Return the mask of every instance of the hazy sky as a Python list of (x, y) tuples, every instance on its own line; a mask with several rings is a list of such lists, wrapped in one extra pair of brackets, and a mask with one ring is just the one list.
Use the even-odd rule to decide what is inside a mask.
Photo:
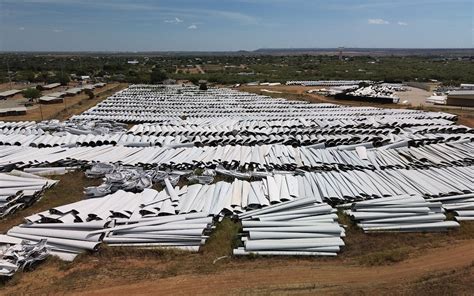
[(122, 51), (185, 50), (189, 51), (210, 50), (250, 50), (273, 47), (286, 48), (309, 47), (415, 47), (419, 48), (442, 47), (474, 47), (474, 0), (323, 0), (159, 0), (0, 0), (0, 50), (45, 51), (85, 51), (89, 50)]

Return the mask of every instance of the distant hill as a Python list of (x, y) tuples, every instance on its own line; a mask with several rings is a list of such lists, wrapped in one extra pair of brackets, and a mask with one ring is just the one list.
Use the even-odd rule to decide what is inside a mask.
[[(388, 56), (392, 55), (397, 56), (411, 56), (415, 55), (432, 56), (474, 56), (474, 49), (470, 48), (457, 48), (453, 49), (447, 48), (444, 49), (440, 48), (433, 49), (425, 48), (417, 49), (419, 48), (342, 48), (343, 56), (359, 56), (363, 55), (378, 56)], [(340, 48), (263, 48), (254, 51), (254, 53), (266, 55), (334, 55), (339, 54)]]
[[(61, 56), (90, 55), (104, 55), (127, 56), (242, 56), (273, 55), (277, 56), (286, 55), (339, 55), (340, 48), (263, 48), (252, 51), (241, 50), (237, 51), (133, 51), (126, 52), (116, 51), (92, 51), (70, 52), (0, 52), (0, 54), (4, 53), (17, 54), (27, 54)], [(439, 56), (462, 57), (474, 57), (474, 48), (434, 48), (432, 49), (426, 48), (344, 48), (342, 50), (344, 56)]]

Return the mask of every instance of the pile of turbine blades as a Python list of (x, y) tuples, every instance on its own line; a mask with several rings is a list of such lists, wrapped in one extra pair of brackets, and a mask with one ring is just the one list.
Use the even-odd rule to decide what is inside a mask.
[(313, 86), (349, 86), (358, 85), (362, 83), (372, 83), (372, 81), (368, 80), (323, 80), (311, 81), (305, 80), (307, 81), (301, 80), (291, 80), (293, 81), (288, 81), (287, 80), (286, 85), (292, 85)]
[[(153, 180), (157, 171), (153, 170), (145, 170), (140, 167), (133, 167), (113, 166), (114, 168), (103, 176), (104, 181), (101, 185), (88, 187), (83, 190), (86, 197), (100, 197), (121, 190), (135, 192), (140, 192), (147, 188), (151, 188), (153, 184)], [(95, 165), (89, 172), (88, 176), (91, 177), (91, 172), (97, 172), (99, 169), (92, 169), (98, 165)]]
[(77, 170), (81, 168), (79, 167), (41, 167), (35, 168), (37, 167), (33, 167), (29, 168), (25, 168), (22, 170), (26, 173), (28, 173), (39, 176), (54, 176), (63, 175)]
[(0, 173), (0, 218), (10, 215), (22, 209), (31, 205), (37, 201), (42, 197), (44, 191), (57, 183), (58, 181), (45, 178), (19, 171), (13, 171), (8, 173)]
[[(12, 228), (7, 232), (7, 238), (15, 238), (33, 241), (47, 240), (47, 246), (51, 249), (51, 253), (67, 260), (72, 260), (77, 255), (85, 251), (97, 251), (102, 240), (114, 245), (158, 246), (175, 247), (197, 251), (199, 246), (204, 243), (212, 227), (213, 219), (208, 213), (179, 211), (181, 205), (179, 201), (184, 192), (176, 192), (171, 186), (171, 192), (167, 189), (160, 192), (150, 189), (146, 189), (140, 193), (134, 193), (119, 191), (101, 198), (88, 199), (57, 207), (25, 218), (26, 223)], [(186, 232), (187, 228), (192, 230)]]
[[(466, 127), (453, 125), (457, 116), (440, 112), (425, 112), (414, 110), (384, 109), (369, 107), (350, 107), (331, 104), (312, 104), (302, 101), (291, 101), (226, 89), (211, 89), (204, 92), (192, 87), (133, 85), (71, 120), (63, 123), (54, 120), (39, 123), (23, 122), (16, 124), (0, 122), (0, 145), (30, 146), (39, 148), (60, 146), (64, 147), (87, 146), (92, 147), (108, 145), (139, 147), (153, 146), (168, 147), (181, 147), (231, 145), (249, 146), (271, 144), (329, 147), (370, 143), (374, 146), (389, 145), (407, 141), (412, 145), (419, 145), (466, 140), (471, 142), (473, 130)], [(129, 122), (147, 122), (146, 124), (134, 126), (126, 133), (123, 125), (116, 121)], [(423, 129), (429, 125), (431, 129)]]
[(474, 173), (474, 167), (470, 166), (468, 167), (455, 167), (420, 169), (413, 169), (409, 170), (405, 169), (378, 171), (362, 171), (330, 172), (312, 173), (304, 174), (310, 184), (314, 184), (312, 194), (318, 195), (325, 201), (342, 202), (350, 200), (368, 199), (373, 198), (406, 194), (416, 194), (428, 197), (433, 197), (474, 192), (474, 184), (471, 177)]
[(197, 168), (214, 168), (221, 165), (226, 169), (240, 169), (244, 171), (255, 170), (279, 170), (292, 171), (299, 168), (314, 170), (407, 168), (424, 168), (441, 166), (466, 166), (472, 164), (474, 160), (473, 154), (474, 146), (472, 142), (453, 144), (436, 144), (420, 147), (400, 147), (389, 149), (379, 148), (373, 149), (362, 146), (350, 147), (350, 149), (324, 149), (286, 146), (282, 145), (197, 147), (168, 149), (153, 147), (112, 147), (114, 146), (63, 148), (57, 147), (40, 149), (27, 147), (0, 147), (0, 168), (14, 166), (21, 168), (43, 166), (77, 166), (90, 164), (98, 162), (107, 163), (119, 163), (126, 165), (156, 166), (160, 169), (168, 169), (187, 170)]
[(441, 202), (445, 210), (454, 212), (455, 216), (454, 218), (458, 221), (474, 221), (474, 192), (469, 194), (465, 194), (450, 196), (440, 197), (431, 199), (428, 201)]
[(427, 201), (422, 196), (418, 195), (411, 196), (407, 195), (401, 195), (399, 196), (389, 197), (372, 200), (357, 202), (351, 205), (351, 209), (346, 212), (357, 224), (365, 233), (390, 232), (432, 232), (447, 231), (452, 228), (456, 228), (460, 226), (456, 221), (445, 221), (446, 217), (441, 202)]
[(210, 233), (213, 228), (213, 217), (200, 213), (190, 213), (188, 214), (151, 218), (144, 218), (135, 220), (131, 223), (125, 219), (118, 219), (114, 227), (105, 229), (108, 234), (103, 241), (112, 247), (116, 246), (123, 247), (127, 246), (138, 247), (150, 247), (173, 248), (195, 252), (199, 251), (200, 246), (204, 244), (208, 238)]
[(41, 240), (37, 243), (33, 243), (28, 241), (14, 238), (6, 237), (4, 235), (0, 235), (0, 277), (12, 277), (19, 269), (23, 270), (28, 269), (35, 264), (46, 259), (49, 254), (49, 250), (46, 246), (46, 240)]
[(121, 190), (135, 192), (140, 192), (147, 188), (151, 188), (155, 182), (164, 185), (170, 184), (176, 186), (181, 176), (186, 176), (192, 174), (192, 171), (162, 171), (155, 169), (150, 169), (146, 170), (142, 167), (138, 166), (125, 166), (110, 164), (96, 163), (86, 170), (85, 174), (87, 178), (103, 178), (104, 183), (98, 186), (93, 186), (85, 188), (84, 192), (87, 197), (100, 197)]
[[(445, 211), (452, 211), (458, 221), (473, 220), (474, 129), (455, 124), (457, 116), (442, 112), (319, 104), (275, 98), (227, 89), (210, 89), (202, 92), (196, 87), (145, 85), (131, 85), (69, 121), (0, 123), (0, 171), (8, 172), (16, 168), (39, 174), (63, 174), (74, 168), (88, 168), (85, 175), (90, 178), (104, 178), (105, 183), (99, 187), (85, 188), (87, 197), (96, 197), (57, 207), (25, 218), (25, 223), (13, 228), (0, 238), (0, 243), (37, 243), (63, 259), (70, 260), (84, 251), (96, 251), (102, 242), (112, 246), (159, 247), (197, 251), (206, 242), (216, 220), (232, 214), (242, 221), (242, 247), (235, 249), (233, 254), (336, 256), (343, 244), (344, 230), (338, 223), (336, 211), (326, 203), (336, 204), (351, 203), (352, 209), (348, 212), (366, 232), (444, 231), (460, 226), (456, 221), (446, 221)], [(43, 190), (53, 184), (33, 175), (15, 171), (10, 174), (45, 183), (34, 195), (26, 190), (5, 196), (0, 193), (0, 208), (5, 212), (13, 212), (28, 194), (38, 197)], [(290, 82), (290, 84), (350, 85), (355, 81), (330, 81), (308, 82)], [(163, 184), (163, 191), (148, 189), (156, 182)], [(218, 182), (215, 173), (232, 177)], [(11, 272), (13, 265), (6, 264), (5, 274)], [(188, 181), (187, 185), (177, 186), (180, 179)], [(125, 123), (137, 123), (127, 131)]]
[(13, 146), (26, 146), (42, 148), (53, 147), (75, 147), (79, 146), (90, 147), (113, 145), (135, 147), (145, 147), (149, 146), (170, 147), (216, 146), (220, 145), (245, 146), (272, 144), (291, 145), (296, 147), (318, 145), (323, 148), (368, 143), (375, 147), (391, 145), (406, 141), (413, 146), (427, 145), (435, 143), (452, 142), (464, 140), (471, 141), (474, 137), (474, 130), (461, 126), (451, 125), (450, 127), (438, 126), (439, 130), (432, 128), (428, 130), (391, 128), (386, 129), (318, 128), (302, 128), (298, 127), (288, 128), (266, 128), (255, 130), (237, 130), (232, 127), (211, 126), (208, 130), (202, 128), (195, 130), (186, 126), (174, 126), (159, 128), (161, 132), (146, 132), (140, 133), (138, 129), (131, 133), (119, 132), (107, 134), (98, 134), (92, 133), (74, 134), (67, 132), (60, 132), (37, 134), (20, 134), (13, 132), (6, 134), (0, 133), (0, 145)]
[[(418, 193), (422, 192), (427, 195), (451, 194), (459, 189), (461, 179), (453, 180), (444, 178), (446, 183), (438, 183), (440, 176), (465, 175), (463, 179), (470, 180), (473, 171), (454, 171), (446, 172), (441, 169), (432, 169), (441, 171), (433, 171), (423, 177), (408, 175), (399, 175), (391, 174), (391, 179), (376, 178), (372, 175), (353, 175), (354, 179), (330, 178), (326, 175), (332, 172), (310, 173), (300, 176), (294, 176), (290, 174), (268, 176), (262, 181), (249, 182), (235, 179), (233, 183), (221, 182), (208, 185), (196, 184), (179, 188), (166, 182), (165, 190), (158, 192), (149, 188), (137, 194), (122, 191), (100, 198), (83, 200), (75, 203), (55, 208), (26, 218), (27, 223), (13, 228), (8, 232), (8, 236), (33, 241), (47, 240), (47, 244), (54, 254), (69, 260), (85, 250), (97, 250), (102, 240), (120, 245), (134, 244), (138, 246), (177, 246), (196, 251), (196, 243), (202, 244), (207, 237), (209, 225), (200, 229), (200, 237), (189, 239), (182, 237), (185, 232), (177, 232), (185, 245), (169, 241), (165, 243), (160, 239), (165, 239), (164, 233), (156, 234), (157, 228), (138, 229), (148, 232), (140, 239), (141, 233), (132, 231), (119, 232), (125, 228), (115, 228), (117, 224), (126, 228), (129, 223), (142, 223), (137, 221), (144, 221), (149, 224), (143, 226), (154, 225), (153, 221), (164, 216), (176, 217), (186, 215), (198, 219), (241, 213), (252, 209), (266, 207), (287, 201), (311, 200), (312, 204), (340, 198), (371, 198), (393, 195)], [(174, 240), (169, 237), (176, 229), (172, 228), (166, 234), (166, 240)], [(425, 188), (413, 180), (423, 180)], [(472, 189), (472, 181), (463, 187)], [(428, 176), (436, 177), (429, 183)], [(411, 180), (413, 186), (408, 186), (407, 180)], [(353, 180), (358, 182), (350, 184), (347, 180)], [(404, 180), (397, 184), (396, 180)], [(353, 192), (357, 196), (350, 196)]]
[(336, 210), (327, 204), (318, 202), (311, 198), (305, 198), (281, 203), (256, 210), (251, 211), (238, 215), (238, 219), (242, 221), (242, 228), (241, 239), (243, 246), (233, 250), (234, 255), (247, 255), (251, 254), (264, 255), (282, 255), (323, 256), (336, 256), (340, 249), (345, 244), (341, 238), (345, 236), (345, 231), (337, 222), (337, 218)]
[[(193, 119), (223, 117), (245, 119), (281, 120), (294, 118), (332, 120), (339, 118), (356, 117), (360, 119), (381, 116), (390, 116), (395, 115), (392, 119), (399, 119), (407, 116), (411, 118), (441, 118), (455, 120), (456, 116), (439, 112), (423, 112), (415, 110), (385, 109), (370, 107), (348, 107), (332, 104), (313, 104), (303, 101), (294, 101), (242, 92), (236, 90), (221, 88), (217, 89), (213, 88), (201, 92), (197, 87), (168, 86), (150, 85), (132, 85), (127, 89), (119, 92), (80, 115), (74, 116), (73, 120), (108, 120), (122, 122), (168, 122), (172, 120), (180, 120), (183, 116)], [(161, 116), (156, 116), (157, 112)]]

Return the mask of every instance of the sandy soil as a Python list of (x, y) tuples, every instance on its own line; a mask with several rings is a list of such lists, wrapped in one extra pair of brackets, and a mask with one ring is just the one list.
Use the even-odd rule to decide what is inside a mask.
[(426, 105), (426, 98), (430, 97), (433, 94), (429, 92), (418, 88), (408, 87), (407, 86), (407, 91), (403, 92), (398, 92), (394, 93), (399, 97), (400, 97), (400, 103), (406, 102), (406, 104), (408, 104), (414, 107), (424, 105)]
[(22, 89), (30, 87), (36, 87), (37, 84), (35, 83), (28, 83), (12, 82), (11, 85), (8, 81), (7, 83), (1, 83), (0, 86), (0, 92), (6, 91), (12, 89)]

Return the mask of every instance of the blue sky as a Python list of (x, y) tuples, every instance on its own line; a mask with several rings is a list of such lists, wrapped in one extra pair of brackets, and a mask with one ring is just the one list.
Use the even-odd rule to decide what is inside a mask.
[(252, 50), (260, 48), (339, 47), (447, 48), (472, 48), (474, 44), (474, 0), (360, 0), (193, 0), (134, 0), (0, 0), (0, 50), (27, 51), (94, 51), (161, 51), (182, 50), (193, 51)]

